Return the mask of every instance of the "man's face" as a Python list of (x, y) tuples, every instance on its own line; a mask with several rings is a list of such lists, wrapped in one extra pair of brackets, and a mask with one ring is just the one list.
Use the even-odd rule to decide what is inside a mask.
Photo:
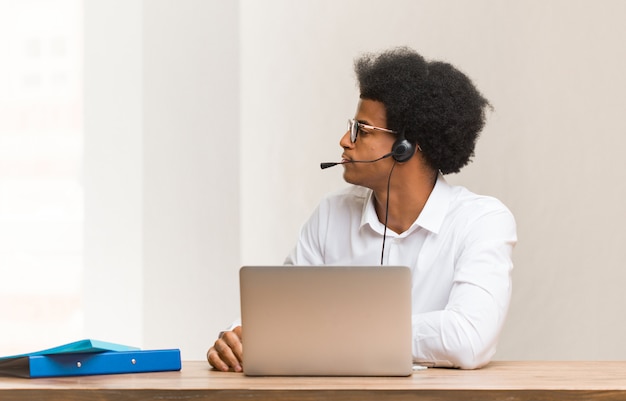
[[(344, 150), (342, 157), (343, 161), (358, 160), (375, 160), (389, 153), (396, 138), (394, 134), (377, 129), (369, 129), (362, 126), (358, 131), (355, 143), (351, 141), (349, 129), (340, 140), (340, 145)], [(390, 157), (373, 163), (344, 163), (344, 180), (349, 183), (366, 187), (376, 190), (382, 189), (386, 186), (389, 173), (394, 160)], [(380, 128), (387, 129), (386, 111), (383, 103), (367, 99), (360, 99), (354, 119), (360, 123)]]

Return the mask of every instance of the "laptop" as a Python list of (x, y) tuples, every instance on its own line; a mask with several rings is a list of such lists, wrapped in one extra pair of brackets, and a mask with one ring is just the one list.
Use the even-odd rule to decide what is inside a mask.
[(240, 270), (240, 286), (244, 374), (251, 376), (407, 376), (412, 373), (411, 296), (411, 272), (406, 266), (244, 266)]

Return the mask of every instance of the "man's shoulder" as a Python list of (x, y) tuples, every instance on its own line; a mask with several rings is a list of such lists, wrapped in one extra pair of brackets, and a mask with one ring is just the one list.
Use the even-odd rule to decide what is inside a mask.
[(452, 197), (448, 217), (457, 222), (464, 221), (468, 224), (473, 225), (480, 221), (482, 225), (487, 222), (496, 222), (504, 227), (516, 227), (515, 219), (512, 213), (506, 205), (496, 197), (489, 195), (478, 194), (471, 191), (464, 187), (456, 186), (452, 188)]
[(453, 196), (452, 197), (454, 206), (458, 208), (468, 208), (477, 210), (492, 211), (509, 211), (505, 204), (497, 198), (491, 195), (477, 194), (462, 186), (453, 186), (452, 189)]

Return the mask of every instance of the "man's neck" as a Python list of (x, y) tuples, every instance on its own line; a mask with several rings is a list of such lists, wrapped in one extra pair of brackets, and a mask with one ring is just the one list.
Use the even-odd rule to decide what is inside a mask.
[(387, 197), (387, 188), (375, 190), (374, 195), (375, 208), (378, 218), (381, 223), (386, 224), (389, 229), (399, 234), (407, 231), (417, 219), (421, 213), (435, 185), (438, 176), (437, 172), (428, 171), (421, 174), (413, 174), (408, 178), (399, 173), (397, 177), (394, 172), (391, 177), (391, 183), (389, 191), (389, 197), (388, 214), (386, 219)]

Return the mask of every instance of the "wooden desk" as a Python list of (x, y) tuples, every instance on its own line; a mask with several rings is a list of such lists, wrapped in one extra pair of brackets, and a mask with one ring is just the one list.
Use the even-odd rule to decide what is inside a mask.
[(184, 362), (182, 372), (172, 372), (41, 379), (27, 379), (0, 377), (0, 400), (60, 400), (67, 401), (90, 400), (315, 400), (461, 400), (465, 401), (480, 400), (534, 400), (626, 400), (626, 361), (620, 362), (493, 362), (483, 369), (472, 371), (444, 369), (431, 369), (415, 372), (412, 376), (404, 378), (298, 377), (247, 377), (242, 374), (212, 371), (206, 362)]

